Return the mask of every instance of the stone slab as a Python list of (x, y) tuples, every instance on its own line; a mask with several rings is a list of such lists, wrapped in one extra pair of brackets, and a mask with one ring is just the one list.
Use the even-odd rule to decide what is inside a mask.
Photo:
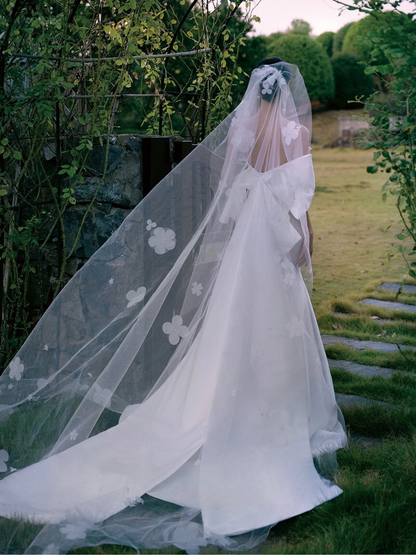
[[(329, 346), (337, 344), (343, 344), (353, 349), (360, 350), (371, 350), (383, 352), (395, 352), (399, 351), (397, 344), (391, 343), (386, 343), (368, 340), (360, 340), (343, 337), (342, 336), (328, 335), (324, 335), (321, 336), (324, 346)], [(416, 347), (400, 344), (400, 349), (408, 349), (416, 351)]]
[[(397, 292), (399, 289), (400, 284), (394, 283), (389, 283), (387, 282), (382, 284), (379, 288), (385, 290)], [(408, 293), (412, 293), (416, 294), (416, 285), (410, 285), (406, 284), (402, 286), (402, 292)]]
[(389, 406), (388, 403), (371, 399), (365, 397), (354, 395), (343, 394), (339, 393), (335, 393), (336, 400), (339, 406), (343, 408), (347, 408), (353, 406), (368, 406), (372, 405)]
[(366, 298), (359, 301), (363, 304), (391, 310), (400, 310), (405, 311), (411, 313), (416, 313), (416, 305), (411, 305), (398, 302), (385, 301), (376, 299)]
[(350, 442), (360, 446), (364, 448), (374, 448), (378, 446), (383, 443), (383, 438), (377, 438), (369, 436), (365, 436), (360, 434), (355, 433), (351, 433), (349, 437)]
[(369, 377), (379, 376), (386, 377), (391, 377), (394, 371), (396, 370), (377, 366), (365, 365), (359, 364), (351, 361), (341, 360), (328, 359), (328, 361), (330, 368), (338, 368), (346, 370), (352, 373), (360, 376)]

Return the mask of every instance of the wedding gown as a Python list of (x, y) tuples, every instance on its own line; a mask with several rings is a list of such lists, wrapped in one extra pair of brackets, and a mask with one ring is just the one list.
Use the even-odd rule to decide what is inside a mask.
[[(313, 460), (347, 445), (342, 416), (336, 403), (328, 364), (304, 279), (297, 263), (305, 245), (305, 229), (299, 221), (311, 199), (310, 185), (313, 180), (312, 156), (306, 153), (264, 172), (247, 165), (230, 179), (229, 191), (215, 218), (219, 226), (234, 223), (229, 239), (201, 245), (198, 255), (207, 268), (215, 260), (216, 272), (202, 317), (194, 307), (195, 327), (183, 325), (183, 317), (177, 315), (161, 326), (171, 345), (187, 344), (178, 362), (174, 361), (141, 402), (126, 405), (117, 424), (70, 446), (56, 447), (45, 458), (7, 475), (0, 483), (0, 514), (9, 518), (18, 516), (46, 525), (32, 546), (33, 552), (64, 551), (75, 546), (115, 543), (155, 547), (173, 544), (193, 552), (209, 542), (230, 549), (246, 549), (262, 541), (273, 524), (309, 510), (343, 493), (340, 488), (319, 474)], [(157, 511), (157, 507), (181, 507), (169, 522), (170, 534), (158, 531), (168, 517)], [(153, 526), (140, 516), (150, 498), (157, 499)], [(192, 300), (199, 298), (203, 284), (192, 281)], [(130, 517), (135, 523), (129, 530), (123, 527)], [(124, 341), (127, 346), (134, 324)]]

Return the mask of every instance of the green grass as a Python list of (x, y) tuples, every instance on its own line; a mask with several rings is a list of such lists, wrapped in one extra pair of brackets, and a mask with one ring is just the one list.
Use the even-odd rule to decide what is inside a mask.
[(333, 301), (350, 293), (359, 293), (369, 281), (400, 281), (406, 271), (405, 261), (396, 255), (388, 261), (388, 254), (392, 252), (391, 243), (395, 240), (394, 235), (400, 231), (402, 226), (398, 222), (399, 216), (392, 197), (383, 204), (380, 190), (386, 179), (383, 174), (366, 174), (366, 167), (371, 164), (371, 152), (351, 149), (329, 149), (313, 148), (312, 153), (316, 178), (316, 193), (310, 209), (310, 215), (314, 232), (314, 251), (312, 259), (314, 274), (314, 289), (311, 300), (316, 309), (324, 301)]
[(416, 352), (408, 350), (403, 350), (404, 355), (399, 352), (394, 353), (376, 352), (369, 350), (363, 350), (357, 351), (341, 344), (328, 346), (325, 350), (328, 358), (338, 360), (344, 360), (353, 361), (365, 365), (380, 366), (386, 368), (411, 372), (416, 372)]
[(416, 407), (416, 375), (406, 375), (398, 373), (389, 378), (376, 376), (369, 378), (355, 375), (343, 369), (333, 368), (331, 371), (335, 390), (339, 393), (358, 395), (377, 400), (389, 403), (395, 406), (410, 407)]
[(376, 339), (381, 342), (396, 343), (416, 346), (416, 324), (406, 322), (405, 320), (389, 321), (377, 324), (378, 320), (374, 320), (358, 315), (352, 315), (348, 318), (327, 313), (319, 315), (318, 322), (321, 333), (325, 333), (360, 339), (371, 340)]
[(354, 445), (348, 450), (340, 451), (338, 458), (341, 469), (338, 479), (338, 484), (344, 491), (343, 495), (328, 503), (323, 504), (312, 511), (275, 527), (270, 539), (275, 541), (261, 553), (388, 553), (414, 553), (416, 549), (416, 536), (414, 530), (414, 507), (416, 503), (416, 479), (415, 468), (416, 442), (398, 438), (375, 449), (365, 450)]

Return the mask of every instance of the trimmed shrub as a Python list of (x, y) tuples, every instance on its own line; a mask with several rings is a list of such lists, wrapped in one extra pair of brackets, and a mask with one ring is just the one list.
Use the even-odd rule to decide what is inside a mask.
[[(376, 45), (372, 37), (379, 38), (379, 31), (381, 20), (393, 25), (398, 23), (404, 25), (408, 24), (408, 19), (394, 11), (378, 12), (375, 16), (369, 15), (356, 23), (348, 29), (342, 47), (342, 53), (355, 56), (364, 61), (370, 62), (371, 58), (371, 53), (374, 49)], [(373, 62), (377, 65), (389, 63), (384, 54), (380, 53)]]
[(316, 38), (316, 41), (321, 44), (321, 45), (325, 50), (330, 58), (332, 57), (333, 53), (333, 46), (335, 34), (334, 32), (324, 32)]
[(355, 103), (348, 103), (349, 100), (353, 100), (358, 96), (364, 95), (367, 98), (375, 89), (374, 80), (372, 76), (365, 74), (365, 68), (358, 58), (347, 54), (336, 54), (331, 61), (334, 73), (335, 87), (335, 95), (332, 103), (335, 108), (340, 109), (361, 107), (361, 104)]
[(346, 35), (349, 29), (355, 24), (354, 22), (350, 22), (345, 25), (339, 29), (337, 33), (335, 33), (333, 44), (333, 54), (340, 53), (342, 50), (343, 43)]
[(298, 66), (304, 78), (309, 95), (312, 101), (318, 101), (325, 104), (333, 98), (334, 94), (334, 80), (332, 66), (329, 58), (323, 47), (315, 40), (308, 36), (293, 34), (288, 34), (274, 41), (270, 41), (268, 55), (280, 57), (288, 63), (292, 63)]

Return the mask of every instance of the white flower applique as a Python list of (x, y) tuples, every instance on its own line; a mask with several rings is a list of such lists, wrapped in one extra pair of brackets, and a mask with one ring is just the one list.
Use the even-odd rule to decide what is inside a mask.
[(44, 550), (44, 554), (47, 555), (56, 555), (58, 552), (59, 554), (59, 548), (54, 543), (50, 543)]
[(126, 502), (127, 506), (132, 507), (133, 507), (138, 504), (144, 504), (144, 500), (140, 497), (136, 497), (132, 498), (133, 497), (128, 497), (125, 502)]
[(127, 308), (129, 308), (140, 302), (144, 299), (146, 292), (146, 288), (142, 286), (137, 289), (137, 291), (133, 290), (130, 290), (126, 295), (126, 299), (129, 301), (127, 305)]
[(109, 408), (111, 404), (111, 400), (112, 394), (111, 390), (103, 388), (102, 388), (97, 384), (94, 385), (93, 401), (99, 405), (103, 406), (105, 408)]
[(195, 282), (192, 283), (191, 291), (193, 295), (200, 296), (202, 293), (203, 286), (202, 284), (195, 281)]
[(236, 126), (235, 131), (231, 140), (231, 144), (239, 151), (243, 153), (248, 153), (254, 145), (255, 139), (255, 135), (253, 131), (246, 129), (245, 125), (239, 125), (241, 126)]
[(12, 360), (9, 365), (10, 370), (9, 371), (9, 375), (10, 379), (14, 379), (18, 382), (21, 378), (22, 374), (24, 370), (24, 365), (21, 361), (19, 357), (14, 357), (16, 358)]
[(277, 79), (277, 77), (271, 74), (268, 78), (263, 81), (262, 87), (263, 87), (261, 92), (263, 95), (268, 94), (272, 94), (273, 88), (272, 88), (275, 83)]
[(43, 348), (44, 351), (48, 351), (49, 349), (48, 345), (46, 343)]
[(169, 342), (173, 345), (177, 345), (181, 338), (185, 337), (189, 332), (188, 326), (183, 325), (183, 320), (181, 316), (176, 315), (172, 317), (172, 322), (167, 322), (163, 324), (162, 328), (163, 332), (169, 336)]
[(78, 432), (76, 431), (72, 431), (69, 435), (69, 439), (72, 441), (75, 441), (76, 440), (78, 436)]
[(48, 381), (48, 380), (44, 378), (41, 378), (37, 380), (37, 388), (40, 389), (44, 388), (47, 385)]
[(77, 523), (75, 524), (67, 524), (63, 527), (60, 528), (60, 532), (65, 535), (67, 539), (84, 539), (86, 538), (88, 526), (84, 523)]
[(154, 248), (155, 254), (163, 254), (175, 248), (176, 244), (176, 236), (175, 232), (171, 229), (167, 228), (157, 227), (153, 232), (152, 236), (148, 239), (148, 243), (151, 248)]
[(7, 464), (6, 464), (9, 459), (9, 455), (7, 451), (3, 449), (1, 450), (0, 451), (0, 472), (2, 473), (7, 471)]
[(281, 263), (281, 265), (285, 273), (284, 282), (287, 285), (291, 286), (295, 282), (296, 278), (295, 266), (294, 265), (286, 256)]
[(296, 316), (293, 316), (291, 322), (287, 323), (286, 327), (289, 332), (289, 337), (292, 339), (297, 336), (301, 336), (305, 331), (305, 329), (303, 321)]
[(113, 285), (114, 281), (114, 279), (112, 276), (108, 281), (109, 284), (112, 285)]
[(292, 141), (298, 138), (301, 126), (293, 121), (289, 121), (289, 122), (282, 130), (282, 134), (285, 139), (285, 144), (290, 145)]
[(148, 219), (146, 223), (147, 223), (146, 230), (149, 231), (150, 231), (157, 226), (156, 222), (154, 222), (150, 219)]

